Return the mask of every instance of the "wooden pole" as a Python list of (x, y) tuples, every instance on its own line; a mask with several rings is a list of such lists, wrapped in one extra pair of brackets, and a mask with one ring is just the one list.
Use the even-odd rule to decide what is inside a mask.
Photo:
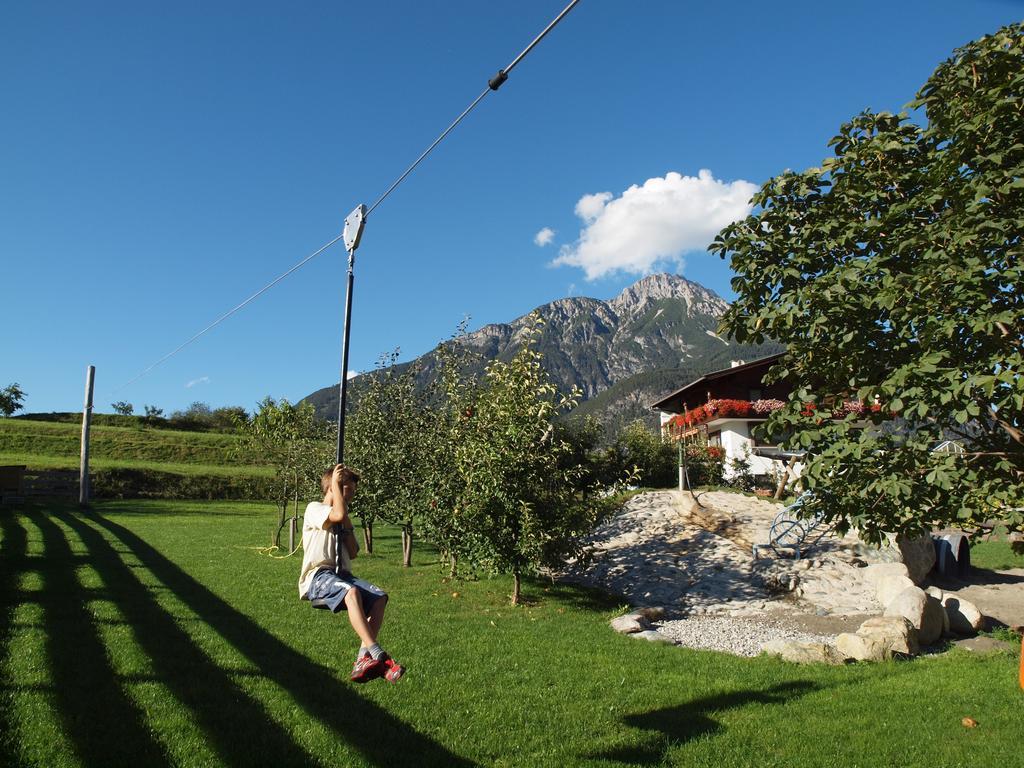
[(79, 504), (83, 506), (88, 505), (90, 496), (89, 469), (88, 465), (89, 457), (89, 441), (94, 386), (95, 366), (89, 365), (87, 371), (82, 424), (80, 470)]

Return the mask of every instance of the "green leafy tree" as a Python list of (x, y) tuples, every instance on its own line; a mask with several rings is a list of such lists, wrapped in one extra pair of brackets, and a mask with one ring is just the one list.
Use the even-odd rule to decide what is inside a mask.
[(674, 444), (663, 441), (640, 420), (628, 424), (617, 436), (608, 452), (609, 460), (615, 474), (620, 475), (631, 468), (635, 469), (639, 482), (649, 487), (662, 488), (675, 486), (678, 481), (678, 457), (677, 448)]
[(470, 373), (478, 359), (463, 342), (469, 319), (463, 319), (450, 341), (439, 346), (436, 355), (436, 371), (426, 397), (430, 405), (420, 456), (419, 478), (425, 498), (422, 519), (424, 534), (442, 552), (449, 564), (449, 575), (455, 577), (460, 556), (467, 551), (467, 543), (470, 539), (470, 521), (466, 513), (467, 489), (461, 475), (454, 446), (464, 445), (473, 428), (473, 418), (480, 385), (480, 378)]
[(152, 425), (156, 424), (158, 420), (162, 419), (163, 415), (163, 409), (150, 405), (144, 405), (144, 423), (148, 425)]
[(17, 383), (13, 383), (0, 391), (0, 411), (5, 417), (9, 417), (22, 408), (25, 396), (24, 392)]
[[(782, 174), (768, 181), (755, 196), (756, 213), (720, 232), (711, 249), (731, 260), (738, 299), (724, 318), (724, 329), (742, 343), (779, 340), (789, 351), (771, 373), (772, 381), (787, 377), (795, 386), (789, 404), (769, 419), (767, 434), (791, 434), (786, 445), (810, 450), (803, 477), (815, 494), (807, 509), (822, 511), (843, 530), (853, 524), (874, 541), (887, 531), (911, 534), (944, 525), (968, 526), (987, 517), (1022, 525), (1024, 377), (1024, 246), (1024, 27), (1017, 23), (962, 47), (936, 69), (910, 104), (924, 120), (919, 124), (906, 115), (864, 112), (843, 126), (831, 143), (835, 153), (818, 168)], [(961, 441), (964, 453), (935, 453), (933, 447), (951, 436)], [(882, 426), (894, 415), (904, 420), (900, 430)]]
[(268, 396), (262, 400), (252, 418), (236, 416), (236, 427), (242, 436), (238, 450), (251, 457), (253, 463), (272, 466), (276, 473), (277, 487), (281, 489), (278, 500), (282, 505), (278, 531), (284, 520), (284, 511), (289, 499), (304, 499), (321, 498), (320, 478), (324, 470), (334, 465), (335, 451), (334, 430), (330, 425), (315, 418), (313, 406), (307, 403), (293, 405), (283, 397), (279, 402)]
[(134, 410), (132, 404), (125, 401), (119, 401), (110, 405), (115, 412), (114, 413), (125, 416), (131, 416)]
[(353, 513), (360, 517), (367, 551), (372, 553), (372, 533), (374, 521), (379, 518), (399, 526), (402, 530), (403, 564), (410, 567), (415, 528), (424, 508), (423, 468), (430, 413), (423, 395), (416, 387), (416, 370), (410, 367), (397, 369), (398, 349), (380, 358), (359, 398), (358, 404), (346, 425), (346, 456), (361, 475), (359, 492), (353, 502)]
[(522, 575), (537, 572), (544, 566), (558, 566), (567, 556), (579, 553), (582, 538), (613, 505), (597, 483), (587, 485), (582, 465), (564, 465), (562, 458), (572, 447), (556, 435), (553, 419), (576, 405), (576, 394), (562, 397), (541, 364), (541, 354), (534, 349), (544, 323), (535, 316), (518, 353), (508, 363), (497, 360), (488, 364), (483, 383), (470, 409), (465, 434), (460, 444), (452, 445), (461, 486), (460, 513), (465, 516), (464, 538), (460, 543), (461, 551), (477, 564), (495, 573), (511, 573), (513, 577), (512, 605), (519, 604)]

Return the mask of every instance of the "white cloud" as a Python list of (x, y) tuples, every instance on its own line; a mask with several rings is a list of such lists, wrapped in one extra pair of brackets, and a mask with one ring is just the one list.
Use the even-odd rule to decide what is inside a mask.
[(210, 383), (210, 378), (207, 376), (202, 376), (202, 377), (192, 380), (186, 383), (184, 387), (190, 389), (200, 384)]
[(555, 231), (548, 227), (545, 227), (538, 231), (534, 237), (534, 242), (538, 247), (543, 247), (551, 243), (555, 235)]
[(645, 274), (653, 272), (658, 264), (667, 262), (682, 268), (682, 255), (687, 252), (705, 250), (715, 236), (724, 226), (749, 214), (752, 209), (749, 200), (757, 189), (756, 185), (743, 180), (726, 182), (715, 179), (710, 170), (702, 169), (695, 178), (670, 171), (664, 178), (650, 178), (641, 186), (633, 185), (616, 198), (610, 191), (584, 195), (576, 204), (575, 213), (585, 224), (575, 244), (563, 245), (552, 265), (577, 266), (584, 270), (586, 279), (593, 280), (614, 272)]

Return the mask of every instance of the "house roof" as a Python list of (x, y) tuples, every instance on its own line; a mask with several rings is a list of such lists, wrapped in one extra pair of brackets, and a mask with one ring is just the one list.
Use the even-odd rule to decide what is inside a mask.
[(650, 405), (651, 410), (663, 410), (662, 406), (700, 384), (705, 383), (749, 370), (756, 367), (772, 364), (782, 357), (783, 353), (778, 353), (751, 362), (723, 369), (706, 374), (655, 402)]

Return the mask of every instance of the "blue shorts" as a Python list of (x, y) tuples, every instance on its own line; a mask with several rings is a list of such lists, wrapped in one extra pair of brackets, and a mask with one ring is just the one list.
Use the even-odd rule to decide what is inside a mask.
[(376, 601), (382, 598), (387, 598), (387, 594), (377, 586), (353, 576), (350, 572), (342, 571), (338, 576), (331, 569), (323, 568), (314, 575), (307, 597), (315, 608), (328, 609), (335, 613), (346, 609), (345, 598), (350, 589), (357, 589), (361, 597), (364, 612), (368, 613)]

